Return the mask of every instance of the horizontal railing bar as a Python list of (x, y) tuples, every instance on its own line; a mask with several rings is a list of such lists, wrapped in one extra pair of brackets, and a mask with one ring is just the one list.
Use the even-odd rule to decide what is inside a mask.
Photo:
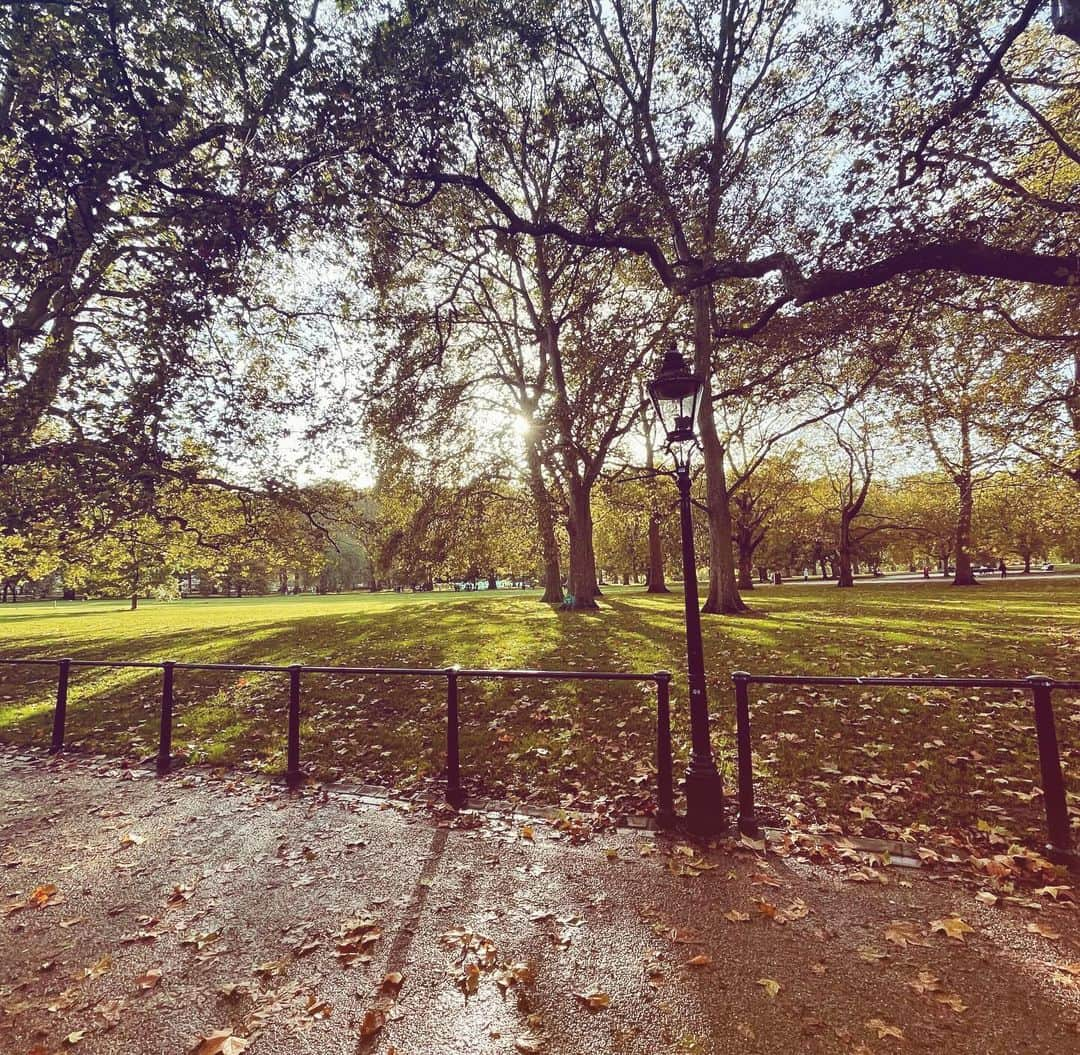
[[(835, 676), (751, 675), (738, 678), (751, 684), (800, 685), (869, 685), (1005, 688), (1031, 691), (1031, 680), (1021, 679), (919, 677)], [(1055, 688), (1068, 688), (1073, 683), (1059, 682), (1047, 677), (1048, 682)]]
[[(554, 671), (550, 670), (425, 667), (363, 667), (300, 665), (302, 671), (308, 673), (426, 677), (446, 676), (451, 669), (461, 678), (592, 680), (650, 682), (671, 679), (667, 672), (643, 673), (624, 672)], [(174, 669), (244, 672), (288, 673), (293, 665), (179, 662), (173, 663)], [(69, 665), (89, 668), (146, 669), (163, 669), (165, 662), (85, 660), (72, 659)], [(0, 665), (59, 665), (60, 659), (22, 659), (0, 658)]]

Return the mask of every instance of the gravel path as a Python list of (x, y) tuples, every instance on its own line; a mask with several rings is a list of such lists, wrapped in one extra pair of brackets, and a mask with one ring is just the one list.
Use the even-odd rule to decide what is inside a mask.
[(864, 860), (813, 862), (729, 847), (701, 853), (685, 844), (639, 832), (604, 833), (584, 841), (552, 824), (489, 816), (460, 827), (434, 813), (314, 790), (290, 795), (267, 784), (184, 774), (164, 779), (99, 763), (36, 760), (0, 753), (0, 1051), (7, 1053), (290, 1053), (589, 1053), (882, 1052), (899, 1050), (960, 1053), (1080, 1051), (1080, 918), (1067, 881), (991, 905), (971, 886), (900, 868), (867, 868)]

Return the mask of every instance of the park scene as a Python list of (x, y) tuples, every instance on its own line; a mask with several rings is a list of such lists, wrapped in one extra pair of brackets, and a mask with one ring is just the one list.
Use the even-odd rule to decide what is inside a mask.
[(160, 0), (13, 1), (0, 17), (0, 1053), (719, 1055), (723, 1053), (1061, 1053), (1080, 1048), (1080, 11), (1078, 0), (854, 0)]

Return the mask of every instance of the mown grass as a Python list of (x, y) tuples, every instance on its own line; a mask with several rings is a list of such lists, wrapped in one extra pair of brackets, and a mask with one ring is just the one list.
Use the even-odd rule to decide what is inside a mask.
[[(655, 597), (632, 588), (609, 588), (597, 613), (564, 613), (540, 604), (535, 593), (350, 595), (145, 603), (133, 614), (120, 603), (23, 604), (0, 611), (0, 655), (400, 666), (518, 667), (676, 672), (673, 694), (677, 744), (685, 745), (682, 595)], [(774, 812), (862, 834), (920, 834), (919, 826), (969, 834), (979, 826), (1027, 839), (1039, 838), (1041, 814), (1029, 696), (940, 689), (886, 692), (861, 688), (852, 691), (760, 690), (753, 705), (762, 799)], [(747, 616), (704, 620), (717, 749), (731, 770), (731, 670), (789, 673), (980, 675), (1010, 677), (1037, 672), (1080, 679), (1080, 580), (1016, 580), (961, 591), (939, 582), (861, 586), (851, 591), (796, 585), (755, 591)], [(462, 688), (462, 768), (469, 790), (500, 797), (617, 809), (649, 810), (654, 770), (654, 688), (606, 683), (464, 682)], [(446, 690), (443, 679), (304, 675), (303, 758), (317, 776), (416, 788), (441, 775)], [(180, 671), (174, 746), (191, 761), (278, 771), (283, 765), (286, 676)], [(141, 759), (156, 747), (159, 673), (76, 670), (69, 704), (68, 745)], [(0, 740), (45, 746), (56, 679), (52, 669), (0, 667)], [(1080, 695), (1055, 696), (1065, 766), (1074, 790), (1080, 764)]]

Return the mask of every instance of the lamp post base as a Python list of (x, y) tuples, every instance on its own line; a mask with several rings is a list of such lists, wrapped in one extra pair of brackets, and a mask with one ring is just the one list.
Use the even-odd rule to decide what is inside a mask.
[(722, 780), (714, 764), (707, 762), (703, 764), (692, 762), (687, 772), (684, 784), (687, 808), (686, 813), (687, 827), (692, 833), (703, 836), (719, 835), (727, 829), (727, 822), (724, 810)]

